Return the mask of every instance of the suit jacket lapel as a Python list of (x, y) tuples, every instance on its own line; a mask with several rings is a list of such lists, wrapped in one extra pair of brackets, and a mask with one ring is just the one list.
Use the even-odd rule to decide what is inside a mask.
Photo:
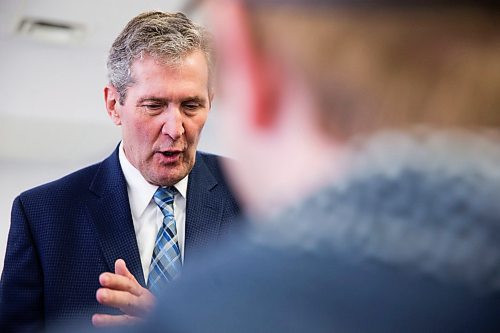
[(224, 205), (224, 197), (217, 194), (216, 188), (218, 183), (203, 160), (202, 156), (198, 152), (195, 164), (189, 176), (187, 195), (186, 214), (185, 255), (189, 255), (194, 248), (203, 248), (203, 245), (218, 238)]
[(105, 260), (108, 265), (111, 272), (114, 272), (114, 262), (119, 258), (124, 259), (130, 272), (133, 274), (141, 285), (145, 286), (144, 277), (129, 204), (126, 182), (119, 163), (118, 152), (117, 148), (112, 155), (102, 162), (89, 189), (93, 194), (88, 203), (89, 210), (95, 224)]

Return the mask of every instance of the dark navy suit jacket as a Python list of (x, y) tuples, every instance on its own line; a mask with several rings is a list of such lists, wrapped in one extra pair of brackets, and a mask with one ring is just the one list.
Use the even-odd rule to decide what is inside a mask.
[[(101, 163), (80, 170), (61, 179), (24, 192), (14, 202), (4, 268), (0, 285), (0, 332), (38, 330), (46, 325), (68, 319), (80, 319), (90, 323), (90, 317), (94, 312), (109, 313), (114, 311), (97, 303), (95, 293), (99, 287), (98, 276), (104, 271), (114, 271), (114, 261), (123, 258), (131, 272), (141, 284), (145, 285), (129, 204), (126, 183), (119, 162), (117, 149), (113, 154)], [(196, 162), (189, 176), (186, 210), (185, 257), (187, 265), (196, 251), (202, 251), (215, 243), (232, 226), (231, 221), (239, 212), (238, 206), (224, 179), (219, 166), (219, 157), (197, 152)]]

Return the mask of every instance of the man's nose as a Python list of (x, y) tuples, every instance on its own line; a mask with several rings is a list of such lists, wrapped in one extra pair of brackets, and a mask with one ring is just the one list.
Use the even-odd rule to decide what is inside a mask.
[(171, 137), (174, 141), (180, 138), (184, 134), (184, 130), (182, 116), (181, 111), (179, 107), (174, 105), (169, 105), (164, 115), (163, 121), (164, 121), (162, 129), (162, 133)]

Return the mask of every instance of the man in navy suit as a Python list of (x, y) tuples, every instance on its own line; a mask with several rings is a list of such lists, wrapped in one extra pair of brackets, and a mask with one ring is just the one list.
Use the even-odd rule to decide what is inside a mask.
[(56, 322), (69, 319), (81, 319), (97, 326), (118, 324), (134, 321), (145, 314), (154, 306), (155, 298), (146, 287), (154, 248), (164, 217), (152, 198), (159, 187), (169, 187), (173, 192), (173, 211), (177, 233), (173, 237), (180, 262), (188, 262), (194, 254), (214, 245), (228, 230), (239, 209), (222, 175), (218, 156), (197, 152), (197, 144), (211, 106), (213, 95), (211, 80), (213, 62), (209, 35), (181, 13), (148, 12), (140, 15), (131, 20), (112, 45), (108, 60), (109, 83), (104, 89), (107, 112), (114, 123), (122, 128), (122, 141), (113, 153), (102, 162), (80, 170), (63, 178), (22, 193), (14, 202), (4, 268), (0, 286), (0, 331), (34, 331)]

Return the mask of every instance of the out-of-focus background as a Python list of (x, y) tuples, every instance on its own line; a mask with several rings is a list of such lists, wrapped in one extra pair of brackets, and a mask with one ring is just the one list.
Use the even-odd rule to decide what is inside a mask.
[[(104, 107), (103, 88), (106, 83), (106, 59), (108, 50), (114, 39), (132, 17), (146, 10), (184, 11), (196, 22), (203, 23), (200, 13), (192, 12), (185, 0), (87, 0), (83, 1), (69, 0), (0, 0), (0, 272), (3, 268), (3, 262), (10, 221), (11, 203), (20, 192), (51, 180), (59, 178), (70, 172), (103, 159), (110, 154), (119, 141), (120, 131), (108, 118)], [(213, 126), (217, 121), (217, 110), (213, 107), (199, 146), (201, 150), (224, 154), (225, 149)]]

